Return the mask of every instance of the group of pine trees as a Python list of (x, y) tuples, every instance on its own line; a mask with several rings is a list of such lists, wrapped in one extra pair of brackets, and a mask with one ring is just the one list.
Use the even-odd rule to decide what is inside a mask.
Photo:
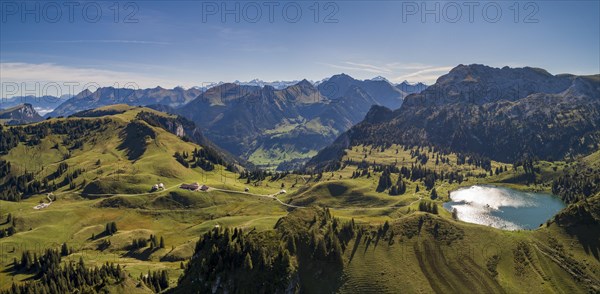
[(63, 180), (57, 183), (56, 180), (65, 174), (69, 169), (67, 162), (61, 162), (57, 167), (56, 171), (41, 179), (36, 179), (33, 172), (26, 171), (20, 175), (15, 175), (11, 171), (11, 163), (0, 159), (0, 199), (10, 201), (19, 201), (33, 195), (45, 192), (47, 193), (52, 192), (61, 187), (69, 185), (70, 189), (75, 189), (75, 184), (74, 180), (83, 173), (83, 169), (78, 169), (66, 174)]
[(222, 281), (220, 287), (225, 291), (230, 290), (234, 292), (238, 291), (251, 293), (253, 289), (261, 289), (265, 293), (271, 293), (280, 292), (285, 289), (291, 277), (290, 273), (292, 268), (291, 257), (288, 250), (280, 246), (267, 248), (261, 241), (255, 233), (246, 233), (239, 229), (227, 229), (215, 228), (202, 236), (196, 245), (195, 252), (184, 273), (184, 279), (189, 279), (197, 292), (202, 293), (210, 293), (216, 281)]
[(29, 172), (25, 172), (24, 174), (20, 175), (7, 174), (6, 176), (0, 179), (0, 199), (10, 201), (19, 201), (23, 198), (27, 196), (39, 192), (39, 188), (40, 184), (39, 181), (35, 181), (33, 173)]
[(370, 173), (368, 168), (360, 169), (360, 168), (353, 172), (353, 173), (351, 177), (352, 179), (361, 177), (366, 176), (368, 177), (366, 178), (370, 178)]
[(110, 119), (87, 120), (85, 119), (72, 119), (70, 120), (64, 120), (50, 121), (38, 124), (31, 124), (19, 126), (13, 126), (0, 129), (0, 154), (6, 154), (20, 143), (24, 143), (30, 146), (34, 146), (40, 144), (42, 139), (51, 134), (58, 135), (65, 135), (64, 141), (65, 145), (70, 145), (92, 132), (100, 130), (104, 128), (110, 123)]
[[(58, 166), (56, 171), (43, 179), (43, 183), (42, 187), (48, 192), (54, 191), (57, 188), (62, 187), (68, 185), (70, 189), (75, 189), (76, 186), (74, 180), (80, 176), (83, 172), (83, 170), (79, 168), (73, 170), (72, 172), (68, 173), (69, 167), (68, 163), (64, 162), (60, 162)], [(65, 174), (67, 173), (64, 178), (59, 184), (54, 186), (51, 190), (47, 189), (49, 181), (53, 181), (59, 178)]]
[(392, 186), (392, 182), (389, 169), (384, 169), (379, 179), (378, 186), (377, 184), (376, 192), (382, 192), (388, 189)]
[(439, 212), (437, 203), (429, 201), (420, 201), (418, 209), (420, 211), (436, 214), (440, 213)]
[(402, 179), (402, 174), (399, 173), (398, 178), (395, 184), (392, 183), (391, 176), (390, 168), (384, 168), (380, 177), (376, 190), (378, 192), (383, 192), (389, 189), (389, 195), (395, 196), (397, 195), (401, 195), (405, 193), (407, 188), (406, 182)]
[(117, 266), (107, 263), (99, 267), (87, 268), (81, 257), (78, 263), (71, 262), (61, 266), (61, 258), (71, 253), (67, 245), (63, 244), (61, 251), (53, 249), (48, 249), (40, 256), (30, 251), (24, 251), (20, 260), (14, 259), (12, 269), (13, 273), (25, 273), (33, 275), (33, 279), (21, 284), (12, 284), (11, 288), (0, 292), (1, 293), (23, 294), (28, 293), (96, 293), (97, 290), (110, 283), (120, 283), (125, 277), (125, 273), (118, 264)]
[(580, 167), (576, 167), (572, 170), (566, 170), (563, 174), (553, 181), (552, 186), (552, 192), (560, 197), (566, 203), (574, 203), (578, 201), (583, 200), (600, 192), (600, 169), (595, 169), (591, 167), (582, 166)]
[(430, 193), (430, 197), (432, 200), (436, 200), (438, 197), (438, 196), (437, 192), (435, 188), (432, 188)]
[[(286, 291), (302, 282), (294, 278), (301, 269), (319, 268), (329, 272), (342, 269), (344, 265), (343, 253), (349, 242), (355, 235), (356, 226), (353, 221), (343, 223), (332, 217), (328, 209), (314, 209), (317, 213), (311, 214), (288, 216), (279, 221), (274, 232), (258, 232), (254, 230), (247, 232), (237, 228), (232, 229), (216, 227), (203, 235), (197, 243), (192, 259), (185, 266), (185, 271), (179, 283), (179, 287), (192, 287), (200, 293), (211, 292), (218, 283), (219, 291), (245, 293), (277, 293)], [(320, 280), (323, 276), (314, 278)]]
[(187, 159), (188, 156), (186, 151), (185, 153), (185, 151), (181, 153), (178, 151), (176, 151), (174, 155), (174, 158), (181, 164), (185, 167), (188, 168), (190, 167), (190, 164)]
[(491, 164), (491, 160), (488, 158), (484, 156), (478, 154), (470, 153), (464, 154), (466, 153), (458, 153), (457, 156), (457, 165), (461, 165), (466, 164), (473, 165), (477, 167), (481, 168), (487, 171), (489, 171), (492, 169)]
[(140, 281), (144, 283), (148, 287), (156, 293), (160, 293), (165, 289), (169, 288), (169, 281), (168, 274), (166, 270), (161, 270), (157, 271), (149, 272), (145, 275), (140, 274)]
[[(427, 147), (419, 146), (415, 148), (407, 146), (403, 146), (405, 152), (410, 149), (410, 156), (414, 160), (413, 165), (424, 165), (431, 159), (429, 153), (435, 153), (435, 164), (438, 165), (441, 163), (446, 164), (450, 164), (450, 160), (448, 156), (450, 153), (446, 150), (429, 146)], [(456, 165), (463, 165), (468, 164), (488, 171), (492, 170), (490, 159), (482, 155), (471, 153), (456, 153)], [(365, 155), (365, 159), (367, 158), (367, 154), (371, 154), (371, 151), (376, 148), (379, 148), (381, 152), (390, 147), (385, 144), (373, 147), (367, 152), (367, 148), (362, 148)], [(344, 165), (354, 164), (358, 163), (348, 159), (344, 163)], [(396, 155), (400, 151), (396, 148)], [(359, 153), (359, 150), (355, 151)]]
[(397, 181), (395, 185), (392, 185), (392, 186), (389, 191), (389, 195), (393, 196), (400, 195), (404, 194), (405, 193), (407, 189), (407, 185), (405, 181), (403, 180), (401, 176), (399, 176)]
[(149, 238), (148, 239), (144, 238), (137, 238), (132, 240), (132, 243), (129, 248), (133, 250), (143, 248), (150, 246), (151, 251), (152, 250), (160, 248), (160, 249), (165, 248), (165, 242), (163, 237), (162, 236), (159, 238), (155, 235), (151, 234)]
[(105, 233), (108, 235), (112, 235), (118, 231), (118, 229), (116, 223), (117, 222), (110, 222), (106, 224), (105, 229)]
[(9, 224), (8, 228), (0, 228), (0, 238), (11, 236), (15, 234), (16, 232), (16, 226), (15, 222), (16, 222), (15, 218), (13, 217), (11, 213), (8, 213), (5, 222), (1, 225)]
[(271, 171), (259, 169), (255, 169), (257, 170), (247, 170), (240, 172), (239, 177), (239, 179), (246, 179), (246, 183), (248, 184), (252, 182), (258, 182), (263, 181), (270, 177), (273, 177), (275, 173)]
[[(417, 181), (422, 180), (424, 185), (427, 190), (432, 190), (437, 181), (442, 181), (446, 180), (451, 184), (455, 182), (461, 183), (464, 179), (462, 175), (458, 172), (452, 172), (436, 171), (417, 165), (418, 166), (413, 165), (409, 168), (404, 166), (400, 168), (392, 165), (383, 166), (381, 165), (373, 165), (373, 171), (376, 172), (381, 171), (381, 175), (378, 182), (376, 189), (377, 192), (382, 192), (389, 190), (389, 195), (401, 195), (405, 193), (407, 188), (406, 182), (403, 180)], [(391, 175), (395, 173), (399, 174), (395, 184), (392, 183)], [(364, 169), (360, 174), (357, 170), (353, 176), (354, 177), (364, 174), (368, 170)]]
[(299, 259), (306, 261), (309, 260), (313, 263), (324, 263), (339, 268), (343, 267), (343, 253), (346, 248), (348, 243), (355, 233), (355, 227), (354, 222), (341, 223), (338, 219), (331, 216), (329, 209), (324, 209), (322, 213), (318, 213), (314, 215), (313, 219), (309, 224), (309, 229), (304, 231), (286, 234), (286, 243), (290, 252), (297, 255)]
[(61, 256), (67, 256), (74, 252), (73, 248), (69, 247), (66, 242), (62, 244), (60, 254), (61, 252)]
[(191, 158), (187, 151), (179, 152), (175, 152), (174, 156), (176, 160), (186, 168), (190, 168), (199, 167), (206, 171), (211, 171), (215, 169), (215, 164), (205, 157), (206, 155), (204, 149), (194, 149)]
[(132, 243), (129, 248), (130, 250), (134, 250), (147, 247), (148, 245), (148, 239), (144, 238), (134, 238), (132, 241)]

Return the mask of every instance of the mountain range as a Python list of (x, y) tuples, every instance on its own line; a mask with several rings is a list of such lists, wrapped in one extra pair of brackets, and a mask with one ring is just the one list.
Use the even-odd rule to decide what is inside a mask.
[(162, 104), (174, 107), (186, 104), (200, 94), (201, 90), (193, 88), (187, 90), (180, 87), (172, 89), (167, 89), (160, 87), (145, 89), (135, 89), (107, 87), (102, 87), (93, 92), (87, 89), (74, 96), (57, 107), (47, 115), (52, 117), (61, 116), (66, 116), (83, 110), (92, 109), (108, 105), (119, 104), (126, 104), (134, 106), (141, 105)]
[(280, 90), (270, 86), (260, 87), (228, 83), (214, 87), (203, 93), (199, 97), (175, 111), (179, 114), (192, 120), (202, 127), (207, 137), (229, 151), (259, 166), (277, 166), (281, 169), (291, 169), (300, 165), (303, 161), (316, 154), (318, 150), (330, 143), (340, 134), (361, 120), (372, 105), (383, 105), (389, 107), (399, 107), (407, 94), (385, 80), (357, 80), (345, 74), (338, 74), (316, 85), (306, 80)]
[[(255, 86), (259, 87), (270, 86), (276, 89), (283, 89), (298, 83), (300, 80), (284, 81), (276, 81), (268, 82), (257, 78), (250, 81), (245, 82), (237, 80), (231, 83), (237, 84), (241, 86)], [(222, 81), (220, 82), (216, 82), (204, 84), (200, 86), (193, 87), (202, 91), (205, 91), (211, 88), (222, 85), (228, 83)]]
[(439, 78), (436, 83), (423, 91), (406, 97), (402, 106), (395, 110), (379, 106), (372, 107), (364, 120), (339, 137), (333, 144), (320, 152), (307, 166), (314, 168), (333, 167), (349, 147), (359, 145), (389, 145), (394, 144), (417, 145), (427, 145), (462, 153), (476, 153), (498, 161), (513, 162), (526, 158), (535, 158), (555, 160), (587, 153), (597, 149), (600, 142), (600, 75), (580, 76), (567, 74), (553, 75), (540, 68), (495, 68), (474, 64), (458, 66)]
[(9, 98), (4, 98), (0, 99), (0, 107), (5, 109), (9, 108), (14, 107), (21, 104), (31, 104), (38, 114), (45, 115), (53, 110), (73, 96), (66, 94), (59, 97), (50, 95), (44, 95), (39, 97), (31, 95), (25, 96), (17, 96)]
[(43, 118), (37, 113), (32, 105), (27, 103), (23, 103), (7, 109), (0, 109), (0, 122), (10, 125), (23, 124), (41, 121)]
[(108, 87), (99, 89), (94, 92), (85, 90), (55, 108), (46, 117), (66, 116), (89, 109), (121, 103), (135, 106), (140, 105), (149, 107), (157, 110), (181, 115), (195, 122), (210, 139), (233, 154), (259, 166), (284, 169), (292, 169), (300, 166), (321, 149), (329, 144), (340, 134), (361, 120), (372, 105), (381, 105), (392, 108), (398, 108), (406, 95), (423, 90), (426, 86), (421, 83), (412, 85), (405, 82), (395, 85), (383, 78), (377, 78), (366, 80), (357, 80), (344, 73), (316, 82), (306, 80), (298, 81), (266, 82), (256, 79), (249, 82), (221, 83), (187, 89), (180, 88), (168, 89), (158, 88), (138, 90)]
[[(422, 92), (409, 94), (382, 79), (362, 81), (340, 74), (317, 84), (304, 80), (283, 89), (229, 83), (213, 87), (179, 108), (155, 103), (148, 107), (118, 104), (80, 111), (26, 125), (0, 126), (0, 249), (0, 259), (9, 261), (0, 266), (0, 292), (15, 293), (125, 293), (222, 293), (226, 292), (275, 293), (396, 293), (400, 290), (410, 293), (513, 293), (525, 288), (537, 293), (597, 293), (600, 289), (600, 153), (598, 146), (600, 76), (553, 75), (536, 68), (494, 68), (478, 65), (460, 65)], [(533, 215), (530, 204), (552, 193), (564, 201), (553, 216), (533, 220), (530, 229), (515, 230), (473, 222), (452, 204), (456, 191), (484, 187), (496, 190), (498, 186), (528, 197), (523, 201), (509, 194), (498, 195), (476, 192), (477, 201), (497, 198), (506, 206), (474, 202), (495, 217)], [(242, 153), (258, 146), (275, 150), (281, 146), (317, 148), (315, 144), (340, 135), (306, 165), (313, 170), (277, 173), (248, 165), (217, 145)], [(40, 119), (31, 105), (26, 104), (1, 112), (9, 119)], [(176, 113), (189, 111), (190, 119)], [(542, 204), (534, 208), (545, 211), (549, 208)], [(48, 244), (38, 248), (30, 244)]]

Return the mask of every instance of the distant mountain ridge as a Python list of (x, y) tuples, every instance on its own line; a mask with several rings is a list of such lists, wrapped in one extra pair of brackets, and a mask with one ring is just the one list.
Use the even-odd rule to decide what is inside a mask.
[(191, 119), (203, 128), (204, 133), (214, 142), (233, 153), (257, 164), (282, 164), (290, 169), (289, 161), (301, 163), (298, 159), (306, 159), (331, 142), (336, 136), (361, 120), (372, 105), (383, 105), (389, 107), (399, 107), (407, 94), (385, 79), (373, 80), (357, 80), (345, 74), (339, 74), (317, 83), (304, 80), (282, 89), (266, 86), (241, 85), (233, 83), (226, 83), (209, 89), (188, 104), (175, 110), (180, 114)]
[(31, 95), (26, 96), (17, 96), (9, 98), (4, 98), (0, 99), (0, 107), (5, 109), (13, 107), (24, 103), (31, 104), (36, 111), (41, 115), (44, 115), (50, 112), (67, 100), (73, 96), (71, 95), (63, 95), (59, 97), (54, 96), (50, 95), (46, 95), (39, 97)]
[[(114, 104), (125, 103), (129, 105), (164, 105), (170, 107), (178, 107), (187, 103), (195, 98), (201, 93), (211, 88), (227, 84), (235, 84), (242, 86), (264, 87), (269, 86), (281, 90), (301, 82), (301, 80), (281, 81), (264, 81), (257, 78), (250, 81), (242, 82), (237, 80), (233, 82), (221, 82), (209, 83), (187, 89), (176, 87), (172, 89), (165, 89), (161, 87), (134, 90), (125, 88), (102, 87), (93, 92), (86, 89), (75, 95), (62, 95), (58, 97), (47, 95), (39, 97), (31, 95), (27, 96), (19, 96), (0, 99), (0, 108), (9, 108), (24, 103), (32, 104), (37, 112), (43, 116), (66, 116), (81, 111)], [(410, 84), (406, 81), (399, 84), (393, 84), (383, 77), (379, 76), (366, 81), (385, 81), (395, 86), (405, 95), (421, 91), (427, 87), (424, 83)], [(331, 78), (326, 78), (319, 81), (307, 81), (315, 86), (325, 83)], [(77, 97), (77, 100), (70, 99)], [(99, 90), (100, 92), (94, 97)]]
[(396, 85), (397, 88), (406, 93), (409, 94), (419, 93), (426, 89), (428, 86), (421, 82), (413, 84), (406, 82), (408, 81), (404, 81), (401, 83)]
[(198, 89), (185, 89), (178, 87), (171, 89), (165, 89), (161, 87), (137, 90), (124, 88), (102, 87), (93, 92), (87, 89), (66, 101), (47, 115), (52, 117), (69, 115), (83, 110), (92, 109), (104, 106), (124, 103), (132, 106), (141, 105), (163, 104), (173, 107), (183, 105), (195, 98), (202, 92)]
[(43, 119), (35, 110), (31, 104), (25, 103), (6, 109), (0, 109), (0, 121), (4, 121), (5, 123), (10, 125), (23, 124), (42, 121)]
[(236, 84), (242, 86), (254, 86), (259, 87), (270, 86), (276, 89), (280, 90), (296, 84), (301, 80), (283, 81), (276, 81), (268, 82), (257, 78), (250, 81), (244, 82), (238, 80), (231, 82), (215, 82), (204, 84), (200, 86), (196, 86), (192, 88), (198, 89), (202, 91), (205, 91), (211, 88), (219, 86), (227, 83), (231, 83)]
[(474, 64), (457, 66), (426, 89), (420, 93), (407, 96), (401, 108), (393, 111), (383, 107), (372, 107), (364, 120), (342, 135), (330, 146), (323, 150), (309, 162), (308, 166), (314, 168), (332, 167), (348, 147), (359, 145), (388, 145), (396, 143), (410, 145), (432, 145), (458, 152), (476, 153), (505, 162), (513, 162), (524, 157), (537, 157), (543, 159), (560, 159), (566, 156), (585, 154), (597, 149), (600, 142), (600, 76), (553, 75), (544, 70), (536, 68), (495, 68)]
[(255, 163), (273, 167), (281, 164), (287, 168), (301, 164), (331, 142), (341, 133), (362, 120), (372, 105), (381, 105), (395, 109), (401, 105), (405, 96), (420, 90), (421, 86), (408, 88), (404, 91), (384, 78), (376, 78), (369, 80), (357, 80), (345, 74), (338, 74), (317, 83), (306, 80), (287, 82), (266, 82), (256, 79), (249, 82), (221, 83), (204, 87), (164, 89), (160, 87), (138, 90), (108, 87), (100, 88), (93, 92), (87, 89), (64, 102), (45, 117), (68, 116), (82, 111), (110, 105), (121, 104), (145, 106), (158, 110), (181, 115), (194, 121), (212, 141), (237, 156)]

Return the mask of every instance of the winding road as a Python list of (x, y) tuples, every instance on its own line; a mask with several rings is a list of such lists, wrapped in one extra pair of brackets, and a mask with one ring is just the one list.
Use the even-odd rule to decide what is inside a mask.
[[(306, 208), (306, 206), (302, 206), (286, 203), (280, 200), (277, 196), (279, 192), (272, 194), (265, 195), (241, 191), (225, 189), (215, 188), (209, 188), (208, 192), (209, 191), (216, 191), (253, 196), (268, 198), (276, 200), (280, 204), (287, 207), (294, 208)], [(151, 192), (132, 194), (125, 194), (121, 193), (115, 194), (108, 193), (104, 194), (90, 194), (86, 193), (85, 195), (102, 197), (103, 196), (140, 196), (158, 194), (162, 193), (166, 191), (174, 189), (184, 184), (183, 182), (164, 189)], [(337, 210), (348, 210), (365, 209), (372, 210), (377, 209), (396, 208), (400, 208), (393, 204), (392, 206), (376, 207), (342, 207), (344, 208), (329, 207), (330, 209)], [(64, 191), (56, 194), (50, 193), (46, 194), (49, 202), (44, 208), (52, 204), (52, 201), (49, 195), (77, 194), (82, 195), (82, 192)], [(408, 204), (400, 207), (409, 206), (415, 203), (421, 201), (424, 197), (419, 197), (418, 199)], [(444, 182), (440, 187), (444, 186)], [(35, 209), (41, 209), (39, 208), (34, 208)], [(413, 195), (417, 193), (413, 193)]]
[(283, 202), (275, 196), (279, 194), (280, 193), (278, 193), (267, 195), (258, 194), (246, 192), (231, 190), (215, 188), (210, 188), (209, 190), (219, 191), (228, 193), (232, 193), (248, 195), (262, 197), (274, 199), (280, 203), (281, 205), (294, 208), (305, 208), (305, 206), (299, 206), (286, 203)]
[[(277, 201), (282, 205), (287, 207), (296, 208), (305, 208), (305, 206), (299, 206), (286, 203), (282, 201), (276, 197), (279, 193), (270, 194), (268, 195), (258, 194), (240, 191), (224, 189), (216, 188), (209, 188), (208, 192), (209, 191), (219, 191), (227, 193), (231, 193), (262, 197), (267, 198), (273, 199)], [(100, 194), (93, 194), (85, 193), (85, 195), (90, 196), (96, 196), (100, 197), (105, 196), (109, 197), (116, 196), (140, 196), (158, 194), (162, 193), (166, 191), (174, 189), (181, 186), (183, 182), (164, 189), (151, 192), (131, 194), (126, 194), (120, 193), (114, 194), (110, 193)], [(55, 194), (49, 193), (47, 196), (51, 204), (50, 194), (55, 195), (74, 194), (83, 195), (83, 192), (64, 191)], [(34, 209), (39, 209), (38, 207)]]

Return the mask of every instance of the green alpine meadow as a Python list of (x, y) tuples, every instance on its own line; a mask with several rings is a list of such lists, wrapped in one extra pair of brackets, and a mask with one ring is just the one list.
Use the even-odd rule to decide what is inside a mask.
[(598, 1), (466, 2), (428, 1), (174, 1), (91, 1), (79, 2), (1, 1), (0, 37), (0, 294), (59, 293), (246, 293), (250, 294), (353, 293), (600, 293), (600, 9)]

